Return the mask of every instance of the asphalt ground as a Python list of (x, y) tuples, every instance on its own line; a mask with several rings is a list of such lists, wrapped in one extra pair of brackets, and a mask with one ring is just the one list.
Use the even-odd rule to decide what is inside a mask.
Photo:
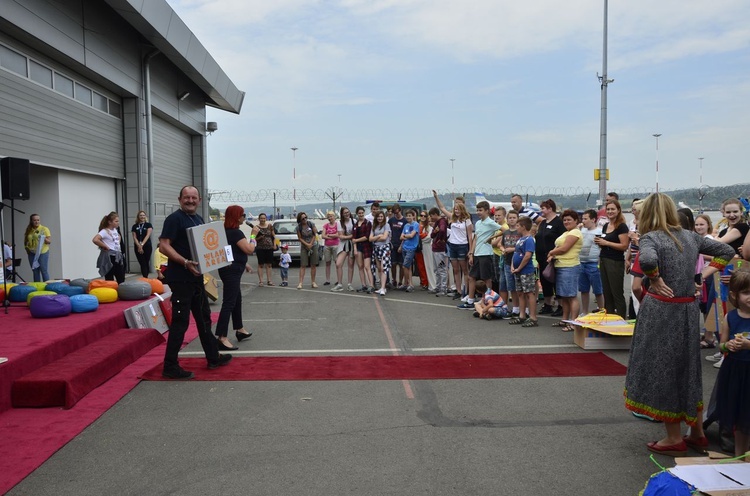
[[(11, 491), (12, 495), (95, 495), (108, 494), (163, 495), (247, 494), (260, 495), (405, 495), (637, 495), (656, 468), (644, 443), (663, 437), (663, 426), (634, 418), (623, 406), (624, 377), (555, 378), (406, 381), (193, 382), (143, 382)], [(297, 268), (291, 270), (289, 287), (256, 287), (257, 275), (245, 275), (243, 286), (244, 318), (254, 337), (241, 343), (237, 356), (274, 355), (504, 353), (589, 353), (574, 345), (572, 335), (550, 326), (556, 319), (540, 316), (540, 328), (511, 327), (507, 322), (473, 319), (470, 311), (455, 309), (456, 301), (417, 290), (410, 294), (391, 290), (385, 297), (346, 292), (332, 293), (326, 288), (296, 290)], [(707, 402), (718, 370), (704, 360), (704, 394)], [(184, 356), (202, 356), (197, 339), (183, 350)], [(605, 354), (626, 365), (628, 351), (610, 351)], [(672, 466), (672, 458), (656, 456), (661, 465)], [(718, 436), (714, 426), (708, 436)]]

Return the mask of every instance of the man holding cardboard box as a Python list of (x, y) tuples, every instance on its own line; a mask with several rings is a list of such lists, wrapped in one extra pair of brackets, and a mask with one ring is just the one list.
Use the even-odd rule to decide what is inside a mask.
[(189, 316), (191, 311), (196, 322), (200, 341), (208, 362), (208, 368), (212, 369), (228, 364), (232, 357), (230, 354), (219, 354), (216, 340), (211, 332), (210, 308), (203, 284), (203, 278), (198, 268), (199, 262), (191, 260), (191, 253), (187, 230), (192, 227), (202, 225), (204, 221), (197, 211), (201, 201), (200, 194), (195, 186), (184, 186), (180, 192), (179, 200), (180, 208), (165, 219), (160, 239), (160, 250), (170, 261), (165, 272), (165, 278), (172, 292), (172, 324), (170, 324), (162, 375), (166, 378), (185, 380), (193, 379), (194, 373), (180, 368), (178, 356), (189, 322)]

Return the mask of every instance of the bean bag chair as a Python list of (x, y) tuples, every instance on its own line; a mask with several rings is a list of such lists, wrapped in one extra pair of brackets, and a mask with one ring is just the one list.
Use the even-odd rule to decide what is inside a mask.
[(121, 300), (142, 300), (148, 298), (151, 294), (151, 285), (145, 282), (137, 280), (132, 280), (130, 281), (126, 281), (119, 285), (117, 289), (118, 298)]
[(63, 285), (63, 287), (59, 291), (55, 291), (59, 294), (63, 294), (68, 296), (81, 295), (85, 293), (85, 288), (78, 286)]
[(43, 295), (32, 298), (29, 305), (32, 317), (37, 318), (49, 318), (65, 316), (71, 314), (71, 304), (69, 296), (55, 294), (53, 295)]
[(46, 287), (47, 283), (43, 282), (27, 282), (26, 285), (35, 287), (37, 291), (44, 291)]
[(140, 278), (139, 280), (147, 283), (151, 285), (151, 293), (162, 294), (165, 292), (164, 284), (158, 279)]
[(5, 291), (2, 287), (2, 285), (0, 285), (0, 301), (4, 301), (5, 299)]
[(17, 285), (10, 289), (8, 294), (10, 302), (25, 302), (28, 295), (33, 292), (37, 291), (36, 287), (29, 285)]
[(99, 305), (99, 301), (95, 295), (85, 294), (80, 294), (71, 296), (70, 295), (71, 307), (73, 313), (83, 313), (95, 311)]
[(89, 285), (92, 281), (91, 279), (77, 278), (78, 279), (71, 280), (69, 284), (73, 286), (83, 287), (86, 292), (88, 289)]
[(90, 294), (92, 290), (98, 288), (109, 288), (117, 290), (119, 284), (115, 281), (109, 281), (101, 279), (95, 279), (90, 282), (88, 287), (88, 291)]
[(44, 290), (46, 291), (35, 291), (27, 295), (27, 300), (26, 298), (27, 305), (29, 305), (31, 300), (32, 299), (36, 297), (44, 295), (48, 296), (58, 294), (53, 291), (48, 291)]
[(53, 283), (48, 283), (45, 288), (46, 291), (52, 291), (56, 293), (61, 293), (64, 288), (66, 288), (70, 287), (68, 284), (60, 282), (51, 282)]
[(118, 297), (117, 290), (112, 288), (101, 287), (90, 290), (89, 294), (94, 295), (97, 299), (99, 303), (108, 303), (117, 301)]
[(0, 283), (0, 289), (5, 288), (6, 291), (8, 291), (13, 287), (18, 285), (17, 283), (9, 282), (5, 282), (3, 286), (3, 283)]

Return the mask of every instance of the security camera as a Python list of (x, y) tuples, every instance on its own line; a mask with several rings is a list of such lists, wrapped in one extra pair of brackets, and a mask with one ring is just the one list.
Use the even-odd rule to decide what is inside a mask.
[(218, 130), (218, 126), (217, 122), (207, 122), (206, 126), (206, 130), (210, 133), (214, 132)]

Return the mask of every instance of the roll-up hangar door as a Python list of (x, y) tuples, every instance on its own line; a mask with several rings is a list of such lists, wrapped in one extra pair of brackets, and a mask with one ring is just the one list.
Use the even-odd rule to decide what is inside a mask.
[(180, 129), (161, 118), (153, 116), (154, 179), (155, 218), (151, 219), (156, 237), (160, 234), (164, 218), (179, 207), (178, 196), (182, 187), (193, 183), (192, 164), (192, 142), (190, 134)]

